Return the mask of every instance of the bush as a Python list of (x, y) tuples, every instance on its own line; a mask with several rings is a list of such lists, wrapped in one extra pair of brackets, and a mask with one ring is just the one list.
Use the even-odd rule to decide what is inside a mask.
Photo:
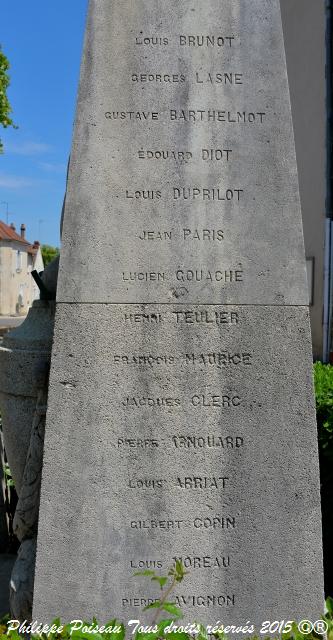
[(325, 591), (327, 595), (333, 593), (333, 574), (331, 570), (331, 559), (333, 532), (333, 519), (332, 498), (333, 476), (333, 366), (316, 362), (314, 365), (314, 374), (316, 405), (318, 429), (319, 456), (320, 468), (321, 492), (323, 535), (324, 567), (325, 573)]
[(320, 452), (324, 457), (329, 459), (333, 464), (333, 366), (324, 364), (317, 361), (314, 365), (314, 374), (316, 405), (318, 428), (318, 439)]

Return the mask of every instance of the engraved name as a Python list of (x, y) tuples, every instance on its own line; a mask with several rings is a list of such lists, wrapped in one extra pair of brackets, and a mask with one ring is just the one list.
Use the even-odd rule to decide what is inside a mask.
[(138, 235), (138, 239), (145, 241), (170, 241), (179, 237), (183, 242), (196, 240), (197, 241), (220, 242), (224, 240), (224, 232), (220, 229), (189, 229), (187, 228), (182, 230), (177, 234), (172, 231), (154, 230), (143, 230)]
[(236, 521), (235, 517), (228, 516), (226, 517), (219, 515), (214, 515), (216, 516), (198, 517), (194, 518), (192, 525), (196, 529), (236, 529)]
[(143, 32), (140, 32), (140, 36), (136, 37), (135, 40), (135, 44), (137, 45), (154, 46), (167, 46), (169, 43), (169, 38), (167, 37), (153, 36), (147, 36), (143, 35)]
[[(185, 557), (173, 557), (172, 559), (174, 563), (180, 561), (187, 570), (187, 568), (196, 569), (222, 569), (229, 568), (231, 564), (231, 560), (230, 556), (187, 556)], [(163, 568), (163, 560), (143, 559), (135, 560), (131, 559), (130, 562), (130, 569), (159, 569)]]
[(215, 122), (220, 122), (234, 124), (263, 124), (267, 112), (232, 111), (230, 111), (215, 109), (177, 109), (170, 109), (170, 120), (180, 122), (189, 122), (193, 123), (202, 122), (206, 123)]
[(114, 355), (114, 364), (128, 365), (141, 366), (146, 366), (150, 367), (164, 365), (174, 365), (180, 359), (174, 356), (160, 355), (144, 354), (146, 355), (141, 354), (137, 355), (133, 354), (134, 355)]
[(143, 111), (106, 111), (105, 114), (105, 118), (109, 120), (135, 120), (136, 122), (140, 122), (155, 121), (159, 120), (159, 112), (153, 111), (155, 112)]
[(130, 567), (133, 569), (161, 569), (163, 566), (163, 562), (160, 560), (153, 560), (149, 559), (145, 560), (139, 559), (141, 560), (130, 560)]
[(136, 521), (131, 521), (129, 526), (133, 529), (140, 530), (148, 530), (157, 529), (170, 531), (171, 530), (181, 529), (184, 524), (184, 520), (140, 520)]
[(162, 479), (146, 478), (138, 479), (130, 479), (128, 485), (129, 489), (163, 489), (168, 480)]
[(183, 520), (178, 520), (174, 519), (170, 520), (136, 520), (130, 522), (130, 528), (137, 530), (152, 530), (157, 529), (169, 531), (185, 528), (187, 524), (196, 529), (230, 529), (234, 530), (236, 527), (236, 521), (235, 517), (218, 515), (213, 516), (201, 517), (196, 517), (188, 523)]
[[(193, 158), (194, 152), (182, 150), (147, 150), (141, 149), (137, 151), (139, 159), (150, 160), (174, 160), (183, 163), (187, 163)], [(200, 154), (201, 161), (224, 161), (229, 162), (232, 153), (232, 149), (201, 149)]]
[(163, 320), (162, 314), (158, 313), (124, 313), (123, 317), (125, 322), (128, 322), (132, 324), (153, 324), (151, 325), (162, 324)]
[(119, 449), (130, 448), (147, 450), (148, 449), (154, 449), (160, 446), (158, 440), (150, 438), (118, 438), (116, 447)]
[[(235, 595), (200, 595), (196, 596), (192, 595), (186, 596), (181, 595), (174, 597), (179, 607), (187, 606), (191, 606), (195, 607), (199, 606), (205, 608), (218, 606), (222, 607), (227, 606), (233, 606), (235, 603)], [(158, 601), (158, 598), (127, 597), (122, 598), (122, 607), (144, 608)]]
[[(240, 436), (225, 436), (225, 437), (218, 435), (199, 436), (185, 435), (173, 435), (171, 438), (171, 442), (175, 449), (202, 449), (221, 450), (219, 449), (236, 450), (244, 446), (244, 438)], [(129, 448), (147, 450), (154, 449), (159, 447), (164, 443), (152, 438), (118, 438), (116, 445), (117, 449), (124, 449)]]
[(237, 325), (239, 322), (239, 316), (238, 312), (232, 311), (229, 312), (225, 311), (209, 311), (205, 310), (199, 311), (185, 311), (174, 311), (172, 312), (175, 318), (177, 324), (185, 323), (186, 324), (194, 324), (215, 325), (226, 324)]
[[(238, 325), (240, 322), (240, 316), (238, 312), (234, 311), (224, 311), (202, 310), (199, 311), (185, 310), (171, 312), (171, 317), (177, 325), (182, 323), (195, 325), (198, 324), (210, 326), (217, 325)], [(164, 322), (168, 316), (166, 314), (154, 313), (124, 313), (123, 319), (126, 323), (135, 324), (141, 324), (158, 325)]]
[(217, 72), (213, 73), (209, 72), (196, 71), (193, 77), (186, 77), (186, 75), (182, 73), (170, 73), (166, 72), (158, 73), (141, 73), (139, 72), (131, 74), (131, 82), (136, 83), (179, 84), (193, 81), (197, 84), (237, 85), (243, 85), (243, 74), (235, 72)]
[(138, 607), (143, 608), (148, 606), (156, 602), (157, 602), (158, 598), (152, 598), (132, 597), (128, 597), (126, 598), (122, 598), (122, 607)]
[(240, 406), (243, 400), (237, 395), (233, 396), (229, 395), (209, 394), (205, 395), (196, 395), (192, 396), (191, 400), (191, 404), (195, 407), (212, 408), (236, 408)]
[(193, 153), (189, 151), (171, 150), (138, 150), (138, 158), (146, 160), (174, 160), (187, 163), (191, 159), (193, 158)]
[(226, 436), (224, 437), (216, 435), (201, 436), (183, 435), (173, 435), (171, 439), (173, 444), (176, 449), (222, 449), (238, 449), (244, 446), (244, 441), (243, 437), (237, 436)]
[(122, 405), (127, 408), (129, 407), (134, 408), (140, 408), (144, 407), (155, 408), (171, 408), (178, 407), (182, 404), (179, 398), (167, 397), (159, 397), (155, 398), (149, 397), (126, 397), (124, 401), (122, 401)]
[[(263, 124), (267, 113), (263, 111), (251, 112), (253, 111), (230, 111), (218, 109), (170, 109), (167, 113), (170, 121), (180, 123), (217, 123), (240, 124)], [(134, 121), (140, 123), (144, 123), (154, 121), (159, 121), (161, 113), (157, 111), (120, 111), (107, 111), (103, 114), (107, 120), (118, 121)]]
[(217, 556), (213, 557), (209, 556), (188, 556), (186, 557), (174, 557), (173, 560), (174, 562), (179, 561), (183, 564), (185, 568), (198, 569), (213, 569), (217, 568), (221, 569), (230, 567), (231, 561), (229, 556)]
[[(195, 395), (191, 397), (190, 402), (194, 407), (201, 407), (206, 408), (210, 407), (217, 408), (235, 408), (240, 406), (243, 400), (237, 395), (225, 394), (227, 395), (209, 394), (206, 395)], [(182, 403), (179, 398), (167, 397), (138, 397), (128, 396), (120, 403), (127, 408), (140, 408), (144, 407), (155, 408), (173, 408), (180, 407)]]
[(239, 202), (244, 192), (244, 189), (227, 188), (227, 189), (216, 187), (209, 188), (199, 187), (187, 187), (173, 188), (173, 199), (176, 200), (180, 199), (189, 200), (218, 201), (230, 201), (235, 200)]
[(166, 278), (166, 274), (163, 272), (138, 272), (135, 271), (131, 272), (122, 272), (122, 280), (125, 282), (129, 281), (136, 282), (143, 282), (141, 281), (150, 282), (163, 282)]
[(233, 188), (211, 187), (209, 188), (196, 186), (194, 187), (173, 187), (171, 193), (163, 193), (161, 189), (136, 189), (138, 190), (125, 189), (125, 195), (126, 199), (135, 200), (151, 201), (171, 197), (175, 200), (201, 200), (206, 202), (209, 201), (235, 201), (239, 202), (244, 193), (244, 189)]
[(196, 596), (192, 595), (188, 596), (175, 596), (175, 599), (179, 607), (187, 606), (200, 607), (206, 608), (218, 606), (222, 607), (227, 606), (235, 606), (235, 594), (232, 595), (202, 595)]
[(207, 84), (236, 85), (243, 85), (243, 74), (234, 72), (219, 72), (215, 73), (207, 72), (205, 73), (196, 71), (195, 74), (195, 82), (198, 84)]
[[(235, 36), (209, 35), (185, 35), (181, 34), (175, 38), (176, 43), (183, 47), (185, 46), (192, 47), (205, 47), (209, 48), (213, 47), (221, 49), (222, 48), (231, 48), (235, 43)], [(169, 44), (174, 44), (174, 42), (170, 36), (164, 36), (164, 37), (153, 35), (145, 35), (140, 31), (140, 35), (135, 38), (135, 44), (141, 46), (168, 46)]]
[[(236, 270), (228, 269), (223, 270), (221, 269), (215, 271), (200, 269), (189, 269), (185, 270), (179, 269), (170, 276), (180, 282), (218, 282), (226, 284), (235, 283), (242, 283), (244, 280), (244, 272), (240, 269)], [(142, 282), (163, 282), (171, 278), (164, 272), (147, 272), (123, 271), (121, 277), (123, 282), (133, 282), (137, 283)]]
[(193, 490), (201, 489), (225, 489), (227, 484), (229, 480), (229, 477), (205, 477), (192, 476), (182, 478), (178, 477), (176, 482), (176, 486), (183, 489), (195, 489)]
[(150, 83), (154, 82), (159, 83), (168, 83), (166, 84), (175, 83), (186, 83), (186, 77), (184, 74), (172, 73), (157, 73), (159, 74), (151, 73), (132, 73), (131, 78), (132, 82), (137, 83)]
[[(225, 489), (230, 477), (222, 477), (192, 476), (186, 477), (179, 477), (174, 480), (175, 488), (197, 490), (216, 489), (218, 490)], [(168, 482), (166, 479), (144, 478), (133, 478), (129, 480), (128, 487), (131, 489), (148, 489), (150, 490), (163, 489)]]
[(184, 361), (186, 365), (212, 366), (221, 369), (231, 365), (236, 366), (242, 365), (247, 366), (252, 366), (252, 353), (216, 352), (209, 353), (193, 354), (186, 354), (178, 356), (169, 355), (143, 354), (133, 354), (129, 355), (125, 354), (120, 355), (118, 354), (114, 355), (113, 360), (115, 365), (136, 366), (147, 366), (151, 368), (155, 366), (172, 366)]
[(234, 270), (224, 270), (220, 269), (215, 271), (206, 270), (202, 269), (190, 269), (184, 270), (179, 268), (176, 272), (176, 280), (183, 282), (200, 282), (204, 281), (209, 282), (238, 283), (243, 282), (243, 278), (244, 274), (242, 269)]
[(235, 353), (227, 352), (211, 352), (206, 354), (203, 353), (199, 354), (185, 354), (185, 363), (188, 365), (193, 365), (197, 364), (207, 366), (213, 366), (219, 368), (223, 368), (230, 365), (240, 366), (241, 365), (248, 366), (252, 365), (252, 361), (253, 353), (243, 353), (239, 352)]
[(235, 43), (235, 36), (226, 36), (204, 35), (179, 35), (179, 42), (180, 46), (199, 47), (216, 47), (220, 48), (224, 47), (231, 48)]

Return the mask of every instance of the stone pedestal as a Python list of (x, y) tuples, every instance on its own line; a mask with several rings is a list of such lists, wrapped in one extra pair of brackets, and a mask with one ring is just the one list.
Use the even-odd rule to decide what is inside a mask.
[(142, 607), (160, 596), (153, 584), (133, 579), (134, 571), (153, 568), (165, 574), (176, 557), (182, 559), (190, 573), (173, 594), (187, 621), (241, 625), (251, 620), (259, 636), (262, 620), (318, 619), (323, 609), (320, 503), (307, 286), (296, 165), (279, 0), (165, 0), (91, 0), (86, 34), (73, 146), (68, 178), (47, 421), (33, 616), (48, 621), (54, 618), (143, 619)]
[(43, 377), (48, 370), (51, 351), (54, 320), (54, 303), (37, 299), (33, 304), (25, 321), (17, 328), (8, 333), (4, 338), (0, 351), (0, 401), (5, 447), (16, 489), (19, 495), (29, 446), (32, 425), (40, 382)]

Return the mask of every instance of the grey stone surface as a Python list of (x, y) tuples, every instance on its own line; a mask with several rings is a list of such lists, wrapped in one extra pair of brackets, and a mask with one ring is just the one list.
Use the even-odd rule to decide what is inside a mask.
[(12, 569), (16, 559), (15, 555), (1, 553), (0, 556), (0, 615), (1, 617), (9, 613), (9, 589), (10, 577)]
[[(69, 302), (161, 302), (182, 300), (201, 303), (222, 303), (307, 304), (297, 174), (279, 4), (276, 0), (258, 0), (250, 2), (210, 0), (206, 2), (169, 0), (165, 3), (144, 0), (134, 6), (131, 0), (91, 2), (82, 70), (74, 140), (71, 156), (66, 204), (63, 250), (58, 300)], [(180, 39), (198, 35), (224, 39), (224, 46), (188, 46), (180, 44)], [(223, 240), (196, 240), (195, 231), (202, 238), (204, 229), (223, 232)], [(223, 154), (220, 160), (202, 160), (202, 150), (211, 150), (214, 158)], [(237, 282), (214, 281), (229, 270)], [(223, 79), (225, 73), (231, 77), (232, 84), (213, 81), (218, 74)], [(204, 273), (200, 282), (188, 280), (187, 272), (200, 274)], [(168, 159), (147, 159), (150, 153), (170, 154)], [(156, 37), (162, 44), (155, 45), (135, 44)], [(171, 239), (155, 239), (158, 233), (171, 235)], [(184, 241), (184, 229), (192, 232)], [(242, 118), (244, 113), (246, 122), (232, 122)], [(87, 255), (87, 237), (91, 251)]]
[[(2, 415), (3, 435), (6, 451), (18, 496), (14, 522), (14, 532), (21, 544), (11, 578), (10, 599), (11, 614), (22, 621), (31, 619), (32, 607), (40, 490), (49, 370), (54, 323), (55, 302), (38, 299), (33, 305), (21, 326), (6, 336), (0, 349), (0, 403)], [(57, 284), (58, 259), (54, 259), (46, 268), (42, 277), (49, 293), (55, 293)]]
[(32, 598), (34, 582), (34, 577), (36, 558), (36, 537), (23, 540), (18, 552), (17, 558), (12, 570), (9, 587), (9, 592), (10, 612), (13, 619), (24, 621), (31, 621), (32, 609)]
[(29, 446), (33, 419), (40, 385), (48, 371), (51, 353), (55, 305), (51, 302), (36, 300), (23, 323), (6, 335), (0, 348), (0, 404), (5, 448), (17, 492), (19, 495)]
[[(159, 594), (152, 584), (131, 577), (135, 570), (154, 567), (164, 572), (177, 556), (184, 559), (190, 573), (175, 595), (188, 621), (239, 623), (318, 617), (323, 609), (320, 503), (306, 279), (294, 144), (278, 0), (170, 1), (91, 0), (65, 206), (46, 435), (33, 616), (46, 621), (54, 618), (143, 619), (142, 607)], [(192, 199), (174, 198), (182, 188), (191, 189)], [(216, 160), (203, 160), (203, 149), (214, 149)]]
[[(114, 614), (126, 619), (140, 614), (140, 607), (125, 607), (123, 600), (156, 597), (156, 589), (130, 577), (140, 563), (161, 563), (164, 571), (175, 557), (209, 559), (206, 563), (225, 560), (228, 568), (193, 569), (178, 592), (180, 597), (234, 596), (235, 606), (185, 606), (187, 616), (211, 620), (216, 616), (245, 622), (257, 614), (293, 617), (319, 614), (322, 607), (320, 573), (320, 514), (314, 441), (315, 435), (307, 309), (299, 308), (188, 306), (79, 305), (75, 311), (75, 336), (67, 330), (73, 320), (73, 306), (60, 304), (57, 317), (48, 428), (45, 446), (44, 491), (40, 520), (39, 556), (35, 615), (92, 616), (104, 617)], [(126, 320), (154, 313), (162, 320), (157, 324)], [(195, 477), (207, 478), (208, 488), (194, 487)]]
[(2, 459), (3, 461), (3, 452), (1, 432), (0, 433), (0, 554), (7, 552), (8, 542), (8, 533), (6, 513), (5, 502), (5, 485)]
[(33, 592), (35, 571), (37, 538), (42, 466), (46, 411), (47, 407), (47, 397), (48, 375), (41, 382), (36, 404), (29, 447), (26, 460), (19, 497), (14, 517), (13, 528), (14, 532), (21, 544), (18, 552), (18, 556), (12, 572), (10, 584), (10, 604), (11, 614), (15, 619), (31, 621), (32, 615)]

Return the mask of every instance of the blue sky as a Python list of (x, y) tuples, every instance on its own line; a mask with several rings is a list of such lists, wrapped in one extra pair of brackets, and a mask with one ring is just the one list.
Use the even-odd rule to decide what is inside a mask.
[(67, 162), (70, 149), (87, 4), (87, 0), (10, 0), (1, 6), (0, 43), (11, 64), (11, 84), (8, 93), (13, 110), (13, 118), (20, 129), (0, 129), (0, 135), (5, 147), (5, 153), (0, 156), (0, 219), (6, 222), (7, 201), (9, 210), (9, 222), (14, 222), (18, 230), (23, 221), (27, 227), (27, 238), (31, 241), (38, 239), (45, 244), (59, 245), (59, 227), (62, 202), (64, 194)]

